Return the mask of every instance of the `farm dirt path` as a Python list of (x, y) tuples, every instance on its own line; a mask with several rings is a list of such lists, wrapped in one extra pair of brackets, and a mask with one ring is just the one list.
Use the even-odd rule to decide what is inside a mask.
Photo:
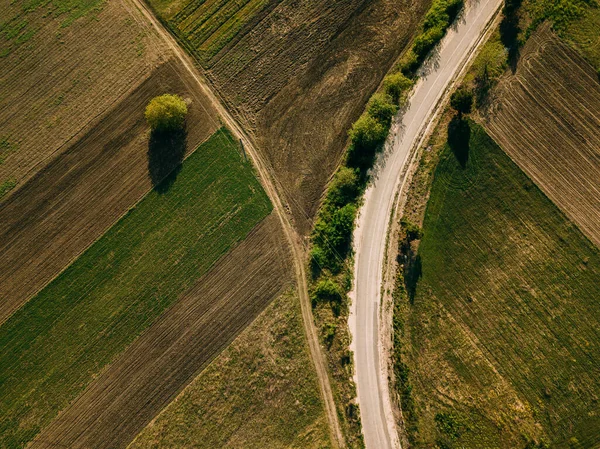
[(280, 294), (288, 287), (292, 279), (289, 253), (284, 251), (285, 241), (278, 218), (271, 214), (255, 227), (245, 240), (221, 258), (209, 272), (203, 276), (169, 309), (119, 357), (67, 408), (33, 441), (29, 448), (125, 448), (145, 426), (169, 403)]
[[(196, 81), (230, 130), (243, 144), (256, 168), (265, 190), (273, 204), (275, 210), (291, 248), (301, 306), (304, 327), (309, 346), (311, 357), (315, 367), (324, 404), (331, 430), (332, 444), (336, 447), (346, 447), (339, 422), (324, 357), (322, 353), (312, 313), (305, 272), (305, 251), (300, 237), (294, 228), (288, 213), (289, 208), (284, 207), (279, 195), (281, 187), (269, 166), (252, 141), (224, 106), (224, 102), (195, 64), (192, 59), (179, 45), (172, 35), (155, 16), (143, 0), (123, 0), (127, 7), (138, 10), (142, 15), (155, 29)], [(135, 17), (135, 10), (131, 12)]]

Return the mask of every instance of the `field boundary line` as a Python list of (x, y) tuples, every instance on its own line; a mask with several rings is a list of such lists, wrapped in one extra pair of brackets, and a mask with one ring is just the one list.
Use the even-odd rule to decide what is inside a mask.
[(304, 265), (305, 261), (305, 252), (299, 236), (295, 230), (278, 193), (278, 183), (268, 165), (260, 154), (250, 138), (225, 107), (223, 100), (189, 54), (183, 50), (174, 36), (143, 0), (124, 0), (139, 11), (171, 49), (200, 87), (217, 112), (236, 138), (240, 139), (256, 168), (259, 179), (273, 205), (282, 225), (286, 237), (291, 247), (299, 293), (304, 329), (308, 342), (310, 355), (314, 364), (325, 409), (328, 419), (331, 436), (331, 441), (335, 448), (342, 448), (346, 446), (338, 418), (328, 373), (322, 352), (313, 318)]

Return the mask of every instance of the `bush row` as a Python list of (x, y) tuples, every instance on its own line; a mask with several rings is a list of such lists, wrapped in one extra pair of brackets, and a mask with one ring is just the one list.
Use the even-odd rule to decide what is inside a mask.
[[(318, 213), (311, 238), (312, 248), (310, 255), (310, 264), (313, 280), (311, 289), (313, 306), (323, 302), (329, 302), (337, 313), (345, 302), (345, 297), (350, 285), (346, 276), (339, 276), (351, 251), (352, 235), (359, 202), (368, 180), (368, 173), (389, 132), (392, 120), (397, 111), (406, 101), (409, 92), (416, 80), (416, 71), (436, 44), (441, 40), (449, 26), (456, 17), (463, 4), (463, 0), (435, 0), (424, 19), (420, 34), (416, 37), (413, 46), (392, 72), (384, 78), (381, 89), (371, 97), (363, 114), (353, 125), (349, 132), (350, 143), (344, 163), (335, 174), (328, 188), (325, 199)], [(339, 286), (334, 295), (332, 284), (335, 282)]]
[(425, 60), (431, 51), (441, 40), (444, 36), (449, 26), (453, 23), (464, 4), (464, 0), (435, 0), (426, 15), (422, 25), (421, 31), (415, 39), (411, 50), (404, 55), (398, 67), (399, 71), (411, 78), (415, 77), (418, 69)]

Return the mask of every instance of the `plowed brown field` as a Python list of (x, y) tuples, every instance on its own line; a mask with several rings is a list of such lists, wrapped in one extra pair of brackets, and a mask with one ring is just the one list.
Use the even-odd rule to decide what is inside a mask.
[(138, 339), (66, 410), (32, 443), (31, 448), (110, 448), (125, 447), (146, 424), (164, 407), (275, 298), (288, 286), (291, 280), (291, 266), (279, 220), (272, 214), (256, 227), (244, 241), (222, 258), (208, 274), (203, 277), (168, 310)]
[[(323, 0), (302, 1), (282, 0), (239, 2), (228, 1), (206, 2), (191, 0), (148, 0), (154, 9), (205, 68), (208, 77), (245, 127), (254, 135), (258, 148), (265, 152), (285, 193), (300, 232), (307, 233), (325, 185), (341, 157), (348, 128), (364, 109), (364, 104), (407, 43), (430, 1), (384, 0), (345, 0), (334, 2)], [(243, 24), (235, 36), (230, 35), (231, 27), (238, 25)]]
[(285, 192), (300, 233), (307, 233), (311, 228), (310, 223), (325, 185), (339, 162), (347, 137), (347, 130), (364, 109), (364, 105), (394, 61), (412, 37), (412, 33), (430, 1), (350, 0), (335, 3), (325, 0), (304, 2), (299, 8), (294, 1), (284, 1), (265, 19), (241, 39), (210, 68), (209, 75), (249, 128), (255, 127), (258, 146), (265, 151)]
[(190, 100), (188, 121), (187, 150), (193, 149), (216, 129), (216, 121), (207, 114), (215, 114), (196, 84), (174, 59), (156, 69), (148, 79), (119, 103), (95, 126), (70, 147), (55, 158), (24, 185), (0, 205), (0, 310), (0, 323), (4, 322), (11, 314), (64, 268), (146, 193), (153, 186), (148, 173), (148, 145), (149, 133), (143, 117), (144, 107), (150, 98), (165, 91), (178, 93)]
[[(22, 21), (30, 31), (38, 30), (31, 39), (0, 60), (0, 140), (7, 139), (16, 149), (3, 157), (5, 163), (0, 163), (0, 183), (10, 178), (20, 184), (44, 167), (50, 157), (68, 149), (70, 140), (95, 122), (124, 95), (145, 80), (159, 64), (168, 58), (168, 52), (148, 26), (137, 22), (125, 9), (122, 2), (105, 2), (100, 11), (77, 20), (65, 27), (65, 15), (49, 14), (41, 7), (24, 14), (25, 2), (11, 2), (3, 0), (0, 5), (2, 12), (1, 23), (18, 14), (24, 15)], [(0, 48), (5, 43), (0, 32)]]
[(515, 75), (507, 75), (495, 90), (492, 105), (485, 113), (484, 125), (487, 130), (516, 163), (532, 178), (541, 189), (596, 245), (600, 247), (600, 85), (597, 74), (577, 53), (558, 40), (545, 26), (534, 34), (527, 42)]

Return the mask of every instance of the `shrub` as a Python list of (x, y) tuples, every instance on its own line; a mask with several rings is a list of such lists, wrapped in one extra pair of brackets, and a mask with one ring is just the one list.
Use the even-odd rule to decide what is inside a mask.
[(401, 222), (402, 227), (406, 230), (407, 239), (410, 241), (416, 240), (420, 240), (423, 236), (423, 230), (417, 225), (403, 218)]
[(320, 275), (322, 268), (327, 267), (328, 265), (328, 258), (327, 254), (323, 248), (314, 242), (309, 256), (310, 260), (310, 265), (311, 273), (314, 280)]
[(335, 175), (329, 187), (327, 198), (328, 203), (332, 206), (340, 207), (354, 201), (359, 193), (358, 177), (356, 170), (346, 167), (341, 167)]
[(369, 114), (365, 113), (356, 121), (349, 132), (350, 137), (353, 145), (360, 148), (366, 148), (371, 149), (377, 146), (383, 142), (387, 135), (387, 130), (384, 125)]
[(383, 87), (386, 93), (392, 98), (394, 102), (402, 104), (408, 92), (413, 86), (414, 82), (402, 73), (398, 72), (386, 76), (383, 81)]
[(411, 49), (403, 56), (399, 64), (399, 68), (402, 74), (403, 74), (410, 78), (414, 77), (415, 74), (419, 67), (420, 62), (415, 52)]
[(394, 99), (390, 95), (383, 93), (376, 93), (370, 99), (367, 106), (367, 111), (369, 115), (385, 126), (389, 128), (393, 117), (398, 110), (398, 106), (394, 103)]
[(145, 110), (145, 118), (153, 131), (164, 132), (172, 131), (182, 129), (185, 123), (185, 117), (187, 113), (187, 106), (183, 99), (177, 95), (165, 94), (154, 98), (150, 101)]
[(330, 278), (321, 278), (317, 283), (314, 288), (311, 296), (313, 304), (328, 302), (331, 303), (337, 303), (341, 302), (344, 294), (338, 284)]
[(450, 102), (451, 107), (457, 111), (459, 115), (463, 114), (467, 114), (471, 112), (473, 101), (473, 93), (469, 90), (465, 88), (459, 88), (453, 93), (451, 97)]
[(418, 36), (415, 40), (414, 44), (413, 49), (419, 60), (419, 61), (423, 61), (429, 53), (435, 46), (443, 37), (445, 32), (445, 29), (441, 27), (436, 27), (428, 30)]
[(321, 249), (311, 251), (311, 262), (318, 263), (321, 268), (327, 268), (335, 273), (339, 272), (350, 248), (353, 226), (357, 210), (354, 204), (348, 204), (343, 207), (332, 211), (324, 211), (316, 221), (313, 233), (313, 244)]

